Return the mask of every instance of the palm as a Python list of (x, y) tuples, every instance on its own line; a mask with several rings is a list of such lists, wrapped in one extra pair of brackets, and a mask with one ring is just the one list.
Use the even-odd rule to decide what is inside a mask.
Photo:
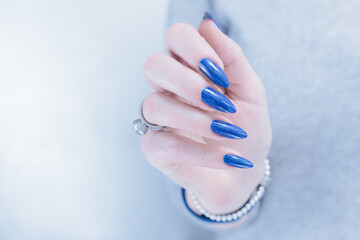
[[(260, 103), (251, 104), (238, 99), (237, 95), (228, 90), (227, 95), (230, 96), (237, 108), (237, 112), (234, 114), (226, 114), (229, 119), (236, 125), (242, 127), (248, 134), (248, 138), (241, 140), (235, 140), (227, 139), (222, 141), (218, 141), (203, 137), (199, 137), (191, 133), (185, 133), (186, 136), (198, 141), (214, 146), (214, 145), (227, 147), (237, 150), (245, 157), (250, 160), (255, 164), (262, 164), (268, 153), (271, 141), (271, 129), (266, 102), (264, 105)], [(220, 195), (222, 190), (225, 193), (238, 185), (233, 183), (239, 182), (239, 179), (246, 179), (248, 172), (236, 169), (232, 171), (198, 167), (186, 165), (181, 167), (188, 168), (196, 176), (196, 180), (190, 185), (185, 184), (189, 181), (179, 182), (177, 183), (186, 188), (191, 189), (196, 192), (196, 189), (210, 189), (215, 188)], [(259, 99), (264, 99), (264, 96), (260, 96)], [(255, 88), (253, 92), (257, 92)]]

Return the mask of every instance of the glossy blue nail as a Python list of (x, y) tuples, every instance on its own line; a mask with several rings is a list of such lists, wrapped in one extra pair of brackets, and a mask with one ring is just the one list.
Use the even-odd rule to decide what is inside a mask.
[(210, 10), (209, 12), (207, 11), (205, 11), (203, 16), (203, 20), (209, 18), (213, 20), (213, 21), (220, 30), (221, 31), (223, 32), (222, 29), (214, 17), (211, 13)]
[(229, 113), (234, 113), (236, 112), (236, 108), (232, 102), (231, 103), (230, 99), (221, 93), (209, 87), (205, 87), (201, 92), (201, 98), (205, 103), (214, 108), (222, 112)]
[(250, 161), (242, 157), (236, 155), (230, 154), (226, 154), (228, 155), (225, 155), (223, 159), (224, 159), (225, 164), (227, 164), (227, 165), (239, 168), (251, 168), (253, 167), (253, 163)]
[(218, 85), (222, 87), (228, 88), (229, 86), (229, 82), (227, 77), (225, 73), (215, 62), (208, 58), (204, 58), (200, 60), (199, 66), (200, 70), (205, 74), (207, 78), (208, 78), (213, 82)]
[(217, 120), (213, 120), (211, 124), (211, 130), (215, 133), (224, 137), (230, 138), (233, 139), (242, 139), (247, 137), (247, 133), (244, 130), (237, 126), (223, 121)]

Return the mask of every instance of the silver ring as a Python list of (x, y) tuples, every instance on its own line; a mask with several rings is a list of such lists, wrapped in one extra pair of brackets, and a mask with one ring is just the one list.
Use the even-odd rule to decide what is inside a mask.
[(146, 134), (148, 130), (149, 129), (156, 130), (160, 130), (165, 127), (163, 126), (157, 125), (149, 123), (145, 118), (143, 115), (143, 107), (144, 99), (140, 105), (140, 118), (133, 121), (133, 126), (137, 134), (142, 135)]

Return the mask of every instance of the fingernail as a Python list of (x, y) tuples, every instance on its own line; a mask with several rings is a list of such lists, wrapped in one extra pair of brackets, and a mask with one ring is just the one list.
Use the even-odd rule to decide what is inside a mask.
[(209, 87), (205, 87), (201, 92), (201, 98), (205, 103), (214, 108), (222, 112), (229, 113), (234, 113), (236, 112), (236, 108), (232, 102), (231, 103), (230, 99), (221, 93)]
[(244, 130), (237, 126), (223, 121), (217, 120), (213, 120), (211, 124), (211, 130), (215, 133), (224, 137), (230, 138), (233, 139), (242, 139), (247, 137), (247, 133)]
[(211, 13), (210, 10), (209, 12), (207, 11), (205, 11), (203, 16), (203, 20), (209, 18), (213, 20), (213, 21), (220, 30), (222, 32), (223, 32), (220, 26), (214, 17)]
[(226, 154), (228, 155), (225, 155), (223, 159), (224, 159), (225, 164), (227, 164), (227, 165), (239, 168), (251, 168), (253, 167), (253, 163), (250, 161), (242, 157), (236, 155), (230, 154)]
[(199, 66), (200, 70), (205, 74), (207, 78), (208, 78), (214, 83), (222, 87), (228, 88), (229, 86), (229, 82), (227, 77), (225, 73), (215, 62), (208, 58), (204, 58), (200, 60)]

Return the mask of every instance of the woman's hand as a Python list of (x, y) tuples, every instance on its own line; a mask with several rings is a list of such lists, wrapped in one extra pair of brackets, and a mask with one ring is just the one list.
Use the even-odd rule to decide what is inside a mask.
[[(206, 19), (200, 25), (198, 30), (189, 25), (180, 23), (169, 28), (165, 36), (165, 44), (171, 56), (161, 53), (155, 53), (147, 61), (144, 68), (146, 79), (155, 91), (146, 98), (143, 105), (143, 114), (148, 121), (154, 124), (166, 126), (162, 131), (150, 131), (141, 138), (141, 147), (145, 156), (150, 163), (179, 185), (195, 194), (205, 209), (216, 214), (222, 214), (234, 211), (242, 206), (260, 182), (265, 173), (264, 160), (267, 156), (271, 143), (271, 130), (265, 93), (262, 82), (249, 64), (240, 47), (220, 31), (211, 19)], [(215, 84), (206, 77), (199, 68), (200, 60), (208, 58), (215, 62), (225, 72), (230, 84), (228, 88), (221, 87)], [(227, 165), (223, 159), (226, 154), (233, 154), (248, 159), (254, 164), (254, 168), (242, 169)], [(233, 134), (217, 132), (228, 137), (217, 134), (211, 130), (215, 127), (213, 120), (218, 120), (236, 125), (246, 131), (247, 137), (243, 139), (231, 139), (227, 137), (238, 138), (245, 137), (241, 129), (233, 129)], [(213, 91), (207, 91), (209, 87), (227, 96), (236, 108), (236, 113), (231, 113), (234, 109), (224, 97), (215, 101), (207, 101), (213, 99)], [(216, 82), (224, 86), (225, 82)]]

